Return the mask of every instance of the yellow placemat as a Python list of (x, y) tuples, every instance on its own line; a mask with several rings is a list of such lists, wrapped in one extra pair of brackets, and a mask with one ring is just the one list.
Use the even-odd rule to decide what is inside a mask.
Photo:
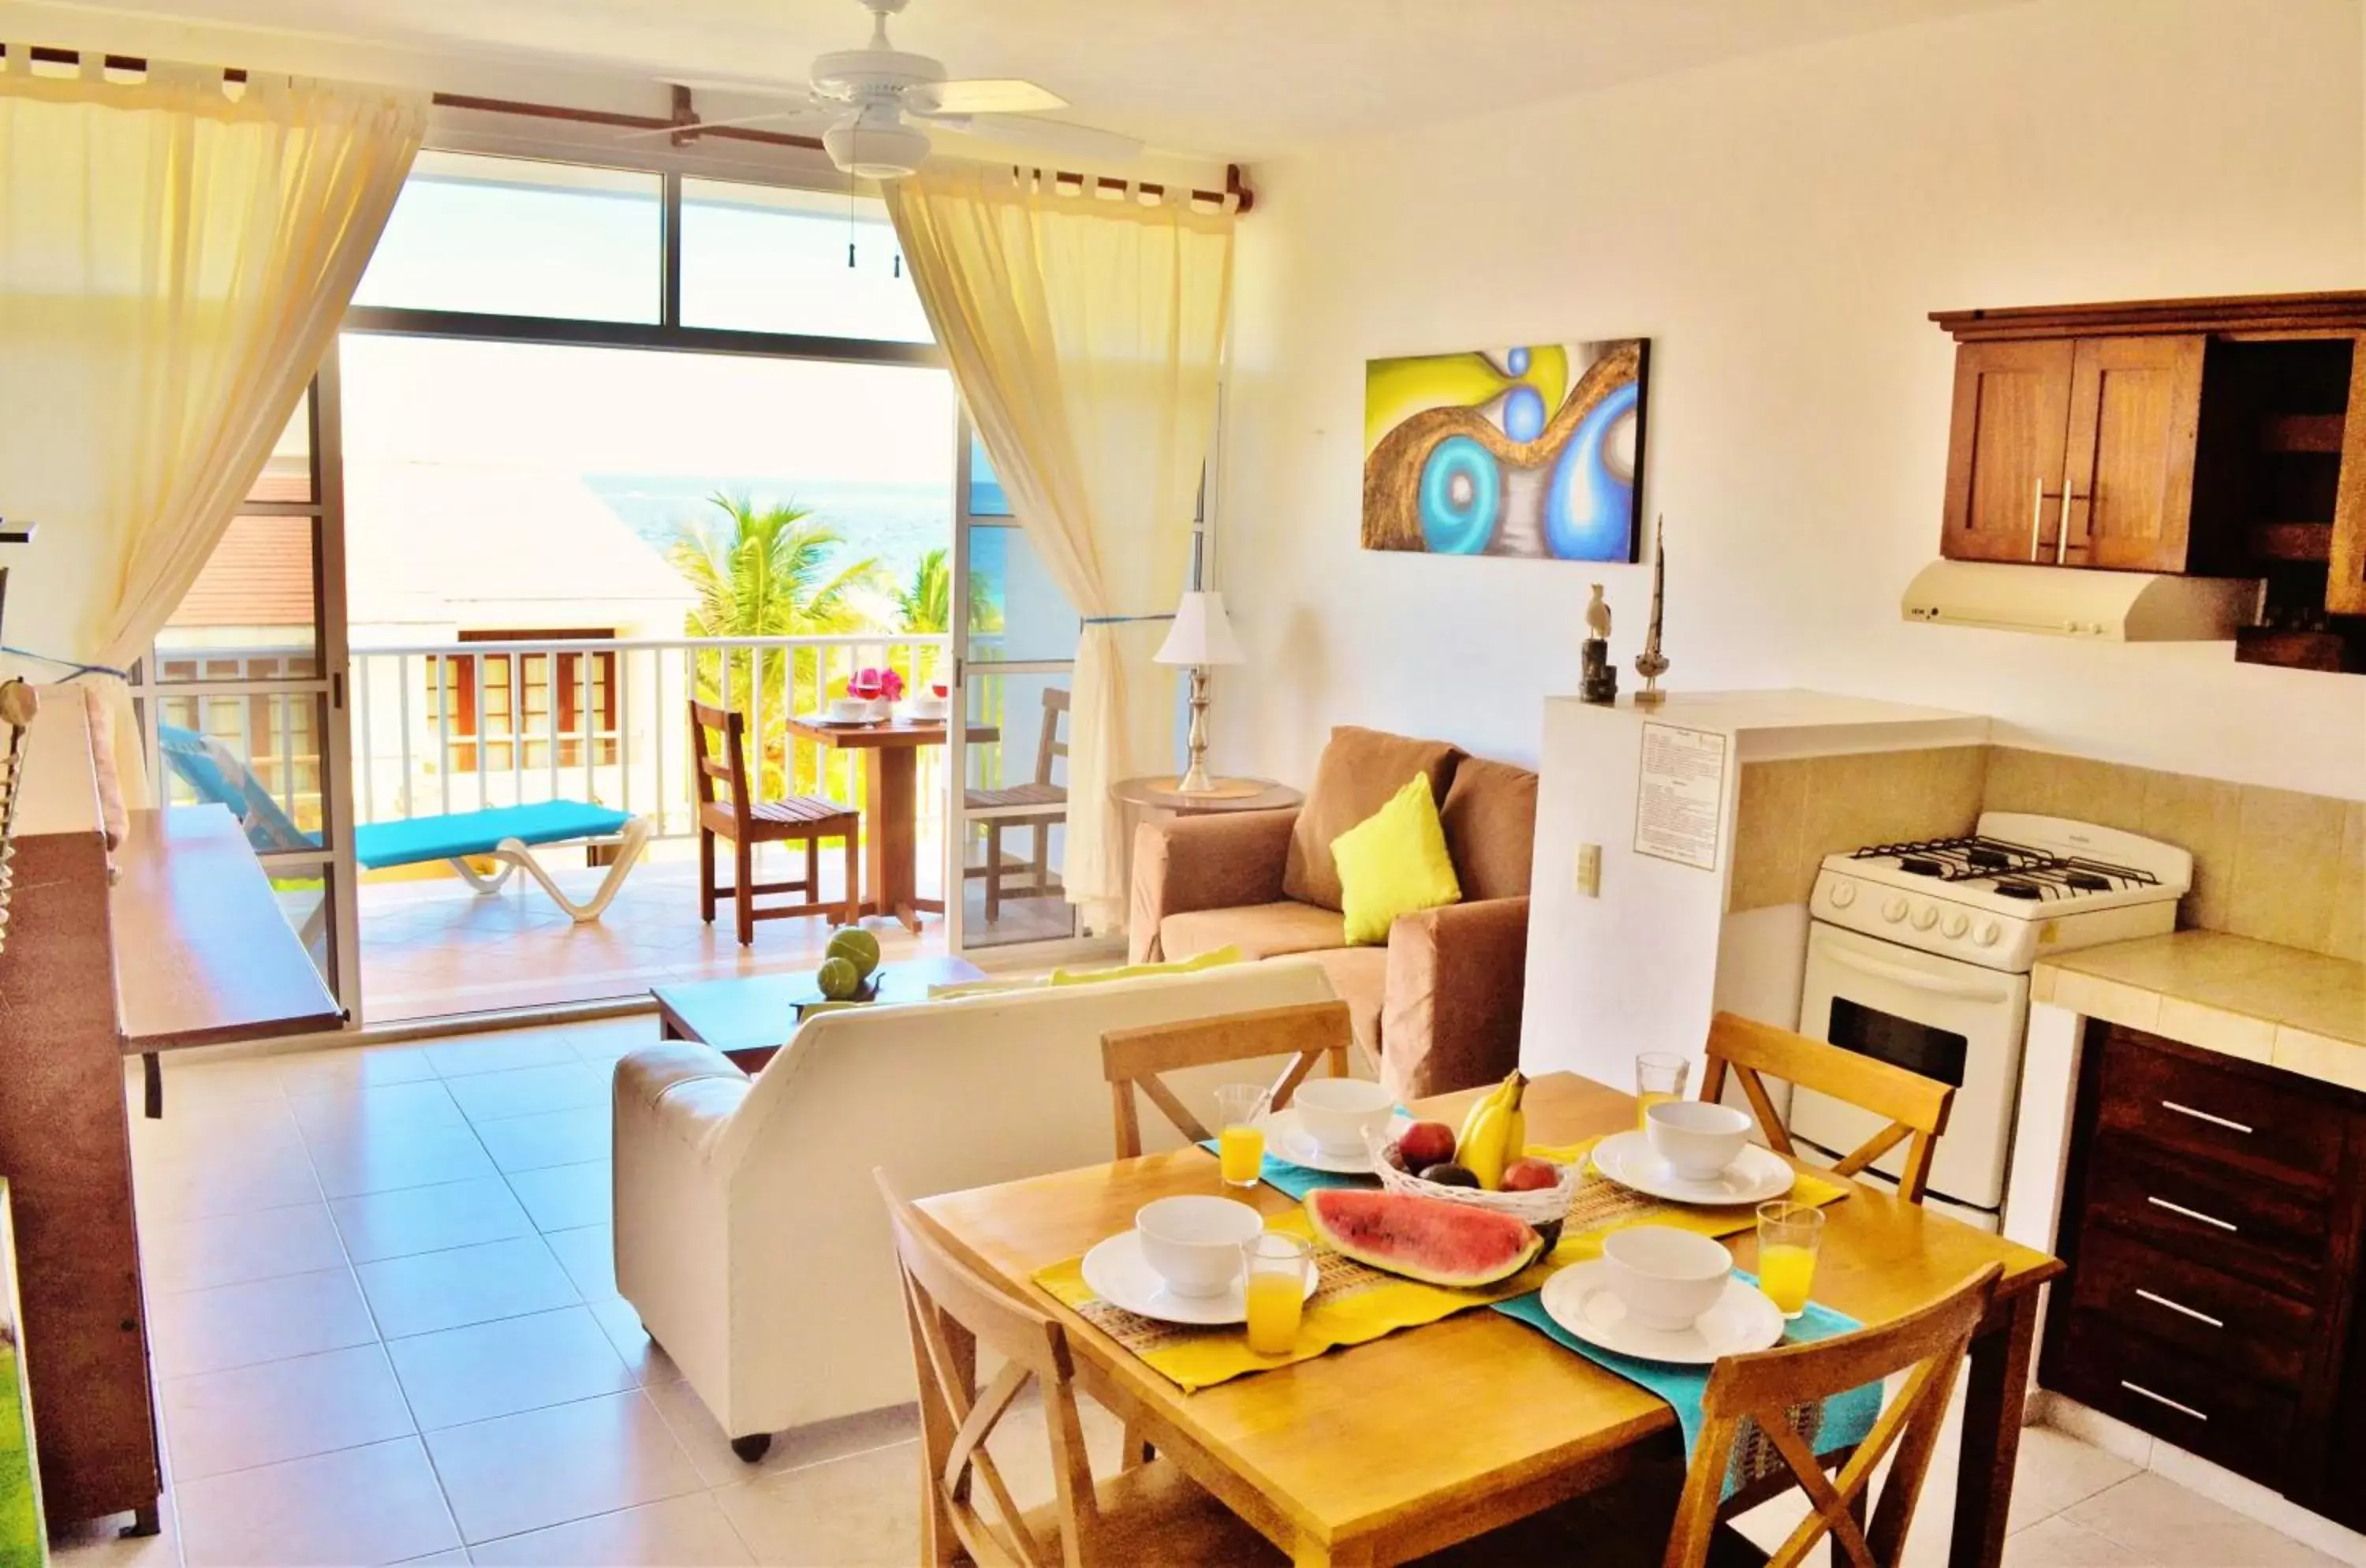
[[(1319, 1356), (1334, 1347), (1357, 1344), (1537, 1290), (1559, 1269), (1599, 1256), (1604, 1235), (1638, 1224), (1666, 1224), (1719, 1237), (1752, 1228), (1755, 1207), (1709, 1209), (1683, 1207), (1633, 1192), (1590, 1170), (1574, 1199), (1558, 1247), (1515, 1276), (1481, 1290), (1454, 1289), (1405, 1280), (1318, 1247), (1318, 1286), (1302, 1316), (1297, 1346), (1287, 1355), (1263, 1356), (1249, 1350), (1243, 1328), (1181, 1325), (1141, 1316), (1101, 1300), (1083, 1281), (1080, 1256), (1036, 1271), (1037, 1284), (1187, 1392)], [(1801, 1171), (1789, 1195), (1792, 1201), (1821, 1207), (1847, 1195), (1847, 1186)], [(1531, 1145), (1527, 1152), (1561, 1163), (1581, 1159), (1598, 1139), (1568, 1145)], [(1303, 1210), (1269, 1219), (1268, 1229), (1306, 1237), (1313, 1233)]]

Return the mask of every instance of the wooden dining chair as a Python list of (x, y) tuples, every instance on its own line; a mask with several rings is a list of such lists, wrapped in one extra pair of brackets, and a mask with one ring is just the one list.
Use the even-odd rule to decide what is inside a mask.
[(1796, 1154), (1792, 1139), (1774, 1106), (1763, 1081), (1765, 1075), (1820, 1092), (1889, 1120), (1888, 1123), (1831, 1168), (1835, 1174), (1853, 1177), (1902, 1142), (1910, 1143), (1898, 1190), (1907, 1201), (1920, 1204), (1925, 1195), (1936, 1139), (1946, 1128), (1955, 1088), (1870, 1056), (1732, 1014), (1719, 1011), (1710, 1024), (1700, 1098), (1710, 1102), (1721, 1098), (1729, 1070), (1739, 1082), (1772, 1149), (1786, 1156)]
[(1269, 1089), (1272, 1108), (1282, 1109), (1319, 1060), (1329, 1058), (1331, 1077), (1348, 1077), (1347, 1048), (1352, 1037), (1349, 1010), (1344, 1002), (1334, 1000), (1278, 1007), (1242, 1013), (1110, 1032), (1101, 1037), (1104, 1074), (1112, 1092), (1116, 1158), (1134, 1158), (1143, 1153), (1135, 1090), (1148, 1097), (1189, 1142), (1203, 1142), (1214, 1135), (1157, 1075), (1222, 1063), (1288, 1055), (1292, 1058)]
[[(923, 1562), (944, 1568), (964, 1559), (986, 1568), (1077, 1568), (1149, 1563), (1284, 1564), (1289, 1559), (1169, 1461), (1151, 1461), (1098, 1483), (1091, 1472), (1076, 1401), (1070, 1349), (1063, 1325), (1044, 1312), (1006, 1293), (949, 1252), (915, 1210), (896, 1194), (883, 1172), (874, 1171), (889, 1213), (918, 1381), (923, 1492)], [(986, 1442), (1031, 1382), (1038, 1387), (1056, 1499), (1030, 1510), (1020, 1507)], [(980, 1345), (1001, 1359), (1001, 1369), (981, 1393), (975, 1383)]]
[[(972, 813), (991, 810), (1002, 813), (978, 821), (986, 840), (985, 864), (968, 869), (966, 875), (985, 877), (985, 910), (987, 922), (997, 921), (1003, 898), (1056, 897), (1062, 890), (1049, 865), (1050, 831), (1066, 820), (1067, 786), (1053, 778), (1056, 766), (1069, 755), (1062, 728), (1070, 706), (1070, 693), (1065, 689), (1048, 688), (1042, 692), (1042, 712), (1033, 779), (1009, 786), (965, 790), (965, 808)], [(1031, 829), (1029, 860), (1006, 863), (1001, 842), (1005, 830)], [(1023, 870), (1029, 874), (1026, 882), (1006, 889), (1005, 874)], [(1019, 815), (1015, 808), (1029, 807), (1042, 808)]]
[[(735, 902), (738, 943), (751, 945), (756, 920), (814, 915), (836, 917), (851, 925), (860, 919), (862, 896), (859, 812), (823, 796), (794, 795), (772, 801), (757, 801), (747, 761), (744, 715), (693, 701), (690, 705), (699, 842), (701, 914), (706, 924), (714, 921), (718, 900), (727, 897)], [(759, 884), (754, 881), (754, 849), (759, 842), (803, 842), (805, 865), (804, 878)], [(842, 900), (825, 902), (820, 897), (819, 849), (822, 839), (843, 837), (846, 892)], [(734, 880), (730, 887), (716, 886), (715, 839), (729, 839), (735, 851)], [(804, 902), (758, 908), (756, 895), (804, 893)], [(711, 749), (710, 731), (722, 736), (719, 758)], [(728, 799), (717, 799), (717, 784), (728, 791)]]
[[(1712, 1560), (1765, 1562), (1772, 1568), (1793, 1568), (1830, 1536), (1835, 1568), (1896, 1568), (1972, 1337), (1987, 1311), (2002, 1266), (1993, 1263), (1943, 1298), (1891, 1323), (1815, 1342), (1722, 1359), (1714, 1366), (1703, 1400), (1704, 1422), (1691, 1457), (1661, 1568), (1705, 1568)], [(1826, 1398), (1902, 1373), (1903, 1378), (1865, 1438), (1831, 1476), (1797, 1427), (1796, 1416)], [(1759, 1553), (1722, 1521), (1794, 1485), (1807, 1493), (1811, 1511), (1773, 1553)], [(1724, 1490), (1737, 1462), (1776, 1484), (1744, 1488), (1729, 1501)], [(1868, 1488), (1874, 1473), (1894, 1449), (1897, 1455), (1876, 1499)], [(1752, 1450), (1765, 1456), (1763, 1466), (1742, 1458)], [(1870, 1529), (1865, 1523), (1867, 1499), (1872, 1499)]]

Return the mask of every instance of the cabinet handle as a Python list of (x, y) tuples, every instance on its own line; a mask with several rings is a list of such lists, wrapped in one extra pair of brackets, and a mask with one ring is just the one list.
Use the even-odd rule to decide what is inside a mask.
[(2180, 1215), (2220, 1229), (2229, 1233), (2238, 1233), (2237, 1225), (2158, 1197), (2147, 1195), (2147, 1203)]
[(2247, 1135), (2254, 1134), (2255, 1129), (2248, 1125), (2178, 1102), (2163, 1099), (2159, 1102), (2162, 1108), (2185, 1116)]
[(2222, 1320), (2142, 1288), (2135, 1288), (2135, 1294), (2142, 1299), (2214, 1328), (2224, 1329), (2226, 1324)]
[(2118, 1383), (2122, 1388), (2186, 1416), (2206, 1423), (2210, 1418), (2207, 1414), (2133, 1382), (2124, 1379)]
[(2034, 481), (2033, 519), (2029, 558), (2032, 563), (2038, 563), (2041, 559), (2043, 523), (2043, 504), (2045, 498), (2043, 477), (2039, 474)]
[(2060, 565), (2066, 562), (2071, 509), (2075, 496), (2075, 490), (2067, 473), (2061, 497), (2060, 513), (2057, 527), (2056, 564)]

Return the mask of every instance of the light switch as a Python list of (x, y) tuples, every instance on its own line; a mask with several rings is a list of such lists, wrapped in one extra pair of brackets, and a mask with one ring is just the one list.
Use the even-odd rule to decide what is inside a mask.
[(1601, 872), (1601, 849), (1599, 845), (1588, 843), (1578, 846), (1574, 872), (1574, 888), (1581, 896), (1599, 897)]

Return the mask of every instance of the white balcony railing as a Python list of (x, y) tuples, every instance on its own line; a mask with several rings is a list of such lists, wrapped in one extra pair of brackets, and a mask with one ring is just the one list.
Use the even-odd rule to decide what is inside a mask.
[[(696, 828), (688, 706), (693, 695), (748, 716), (749, 764), (761, 797), (810, 791), (861, 807), (865, 785), (861, 755), (794, 738), (785, 726), (862, 666), (893, 668), (916, 690), (944, 652), (943, 635), (864, 634), (829, 637), (482, 641), (356, 649), (351, 654), (354, 795), (358, 822), (370, 823), (561, 798), (584, 799), (648, 818), (658, 837), (685, 837)], [(321, 816), (316, 697), (298, 691), (225, 692), (218, 682), (289, 682), (292, 649), (161, 649), (139, 694), (156, 703), (162, 721), (210, 734), (244, 760), (291, 818), (316, 831)], [(922, 751), (919, 808), (926, 821), (941, 820), (946, 805), (943, 752)], [(1001, 782), (999, 748), (971, 750), (971, 784), (987, 788)], [(998, 682), (985, 688), (981, 721), (998, 722)], [(173, 799), (195, 798), (184, 783), (169, 780)]]

